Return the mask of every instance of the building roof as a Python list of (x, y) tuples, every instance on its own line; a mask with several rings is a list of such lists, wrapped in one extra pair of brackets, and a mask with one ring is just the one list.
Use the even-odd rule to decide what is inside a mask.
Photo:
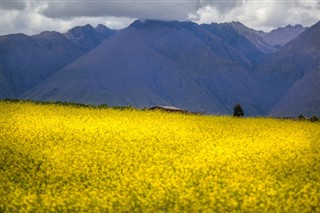
[(150, 110), (155, 109), (161, 109), (171, 111), (185, 111), (186, 113), (186, 110), (172, 106), (156, 106), (149, 108)]

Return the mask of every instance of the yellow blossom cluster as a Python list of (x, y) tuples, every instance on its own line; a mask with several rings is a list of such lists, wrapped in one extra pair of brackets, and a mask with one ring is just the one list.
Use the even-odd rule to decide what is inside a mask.
[(188, 115), (155, 111), (126, 110), (82, 108), (54, 105), (39, 105), (31, 103), (11, 103), (0, 100), (0, 212), (69, 212), (248, 212), (320, 212), (320, 123), (264, 118), (236, 118), (225, 116)]

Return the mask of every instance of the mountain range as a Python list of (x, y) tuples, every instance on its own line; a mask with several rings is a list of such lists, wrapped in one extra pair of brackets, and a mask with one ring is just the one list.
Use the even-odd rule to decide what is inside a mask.
[(308, 29), (299, 25), (282, 27), (267, 33), (249, 28), (238, 22), (215, 24), (198, 24), (190, 22), (147, 20), (137, 20), (126, 28), (119, 30), (112, 30), (103, 25), (99, 25), (95, 28), (89, 25), (75, 27), (65, 33), (47, 32), (32, 36), (18, 34), (0, 36), (2, 55), (0, 70), (1, 88), (0, 98), (14, 98), (51, 101), (64, 101), (90, 104), (127, 105), (138, 107), (148, 107), (156, 105), (170, 105), (192, 111), (221, 114), (230, 114), (236, 102), (242, 105), (246, 115), (296, 116), (300, 114), (307, 116), (320, 115), (319, 85), (320, 47), (320, 21)]

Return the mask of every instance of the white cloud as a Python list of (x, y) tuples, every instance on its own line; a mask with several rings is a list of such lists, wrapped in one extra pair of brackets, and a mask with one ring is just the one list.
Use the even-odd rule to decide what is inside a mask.
[(216, 23), (235, 21), (239, 21), (252, 28), (262, 30), (269, 31), (273, 29), (278, 27), (283, 26), (290, 24), (301, 24), (305, 26), (309, 26), (315, 23), (320, 20), (320, 13), (319, 2), (313, 1), (305, 1), (302, 0), (298, 1), (243, 1), (242, 5), (231, 9), (228, 12), (224, 13), (220, 11), (214, 6), (208, 6), (201, 8), (197, 11), (197, 16), (192, 16), (193, 20), (199, 23), (205, 23), (218, 22)]
[(52, 1), (46, 0), (27, 0), (23, 1), (9, 0), (1, 0), (1, 34), (5, 34), (21, 32), (28, 34), (35, 34), (45, 30), (53, 30), (61, 32), (65, 32), (69, 29), (75, 26), (89, 24), (94, 26), (100, 23), (114, 29), (123, 28), (127, 26), (135, 19), (185, 20), (190, 20), (202, 23), (239, 21), (250, 27), (257, 29), (268, 30), (289, 24), (301, 24), (305, 26), (309, 26), (320, 20), (320, 0), (228, 0), (224, 1), (220, 0), (95, 0), (91, 1), (85, 0)]
[(78, 2), (70, 1), (58, 2), (54, 1), (48, 2), (48, 7), (43, 11), (43, 15), (52, 18), (69, 18), (81, 16), (94, 17), (102, 17), (106, 16), (121, 17), (148, 19), (183, 20), (188, 18), (188, 12), (196, 12), (197, 8), (197, 1), (178, 1), (174, 0), (170, 1), (166, 0), (120, 0), (116, 1), (112, 1), (76, 1)]
[(99, 24), (103, 24), (113, 29), (118, 29), (123, 28), (127, 26), (135, 20), (130, 18), (124, 17), (95, 17), (77, 16), (70, 18), (66, 19), (52, 18), (45, 16), (41, 13), (49, 7), (46, 1), (30, 1), (26, 3), (25, 8), (20, 10), (16, 9), (9, 9), (1, 8), (1, 25), (0, 34), (2, 35), (14, 33), (24, 33), (28, 35), (31, 35), (39, 33), (43, 31), (52, 31), (65, 32), (72, 27), (90, 24), (93, 26), (95, 26)]

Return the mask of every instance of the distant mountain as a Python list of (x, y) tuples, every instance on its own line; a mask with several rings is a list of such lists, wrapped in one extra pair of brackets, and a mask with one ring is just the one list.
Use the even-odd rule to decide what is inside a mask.
[(100, 44), (104, 39), (108, 38), (114, 34), (115, 32), (116, 31), (112, 30), (101, 24), (100, 24), (95, 28), (94, 28), (89, 24), (88, 24), (84, 26), (78, 26), (73, 28), (69, 30), (65, 34), (65, 36), (79, 46), (82, 50), (86, 52), (92, 49)]
[(296, 38), (296, 37), (307, 29), (301, 25), (296, 25), (294, 26), (290, 25), (286, 25), (288, 26), (278, 28), (268, 33), (262, 32), (260, 32), (260, 34), (264, 41), (276, 48), (279, 48), (283, 46), (289, 42), (290, 41)]
[(314, 115), (320, 116), (320, 67), (318, 67), (312, 71), (308, 73), (301, 79), (294, 83), (294, 84), (289, 90), (283, 98), (275, 105), (270, 113), (271, 116), (279, 116), (296, 117), (301, 114), (305, 116), (310, 117)]
[(277, 49), (267, 40), (265, 40), (265, 37), (270, 33), (264, 33), (260, 31), (257, 31), (246, 26), (239, 22), (232, 22), (230, 23), (226, 23), (223, 25), (228, 25), (232, 27), (238, 34), (243, 36), (247, 39), (253, 44), (254, 44), (257, 49), (262, 52), (266, 54), (269, 54), (275, 52)]
[[(235, 61), (241, 58), (242, 61), (248, 60), (247, 63), (249, 69), (253, 67), (266, 57), (263, 48), (261, 49), (246, 36), (247, 34), (243, 31), (239, 30), (239, 24), (231, 23), (227, 23), (219, 24), (213, 23), (208, 25), (203, 23), (202, 27), (204, 28), (209, 32), (213, 34), (218, 37), (225, 42), (227, 42), (234, 51), (238, 52), (235, 57), (229, 54), (228, 49), (226, 52), (228, 53), (223, 57), (230, 57)], [(217, 50), (218, 54), (223, 51), (221, 50)], [(217, 44), (212, 44), (213, 47)], [(244, 65), (246, 64), (241, 64)]]
[(22, 93), (40, 83), (53, 74), (53, 73), (77, 58), (84, 53), (81, 49), (61, 34), (56, 32), (45, 32), (33, 36), (29, 36), (22, 34), (17, 34), (0, 36), (1, 60), (0, 72), (1, 80), (1, 89), (0, 98), (18, 98)]
[(98, 35), (104, 39), (106, 39), (113, 35), (118, 31), (116, 30), (114, 30), (109, 28), (102, 24), (98, 24), (95, 28), (95, 30), (98, 34)]
[[(234, 105), (239, 102), (244, 106), (247, 114), (255, 115), (265, 113), (259, 106), (260, 95), (255, 81), (247, 70), (251, 65), (250, 50), (253, 54), (260, 53), (248, 40), (228, 29), (200, 25), (190, 22), (169, 22), (146, 20), (148, 21), (136, 21), (127, 28), (123, 30), (94, 49), (62, 69), (46, 81), (24, 94), (23, 98), (42, 100), (52, 100), (69, 101), (96, 104), (106, 103), (110, 105), (132, 105), (138, 107), (157, 105), (172, 105), (193, 111), (202, 111), (214, 113), (230, 113)], [(232, 44), (238, 44), (234, 48)]]
[(90, 25), (76, 27), (63, 34), (55, 32), (44, 32), (38, 35), (30, 36), (19, 34), (0, 36), (1, 59), (0, 70), (0, 98), (17, 98), (38, 100), (79, 102), (88, 104), (129, 105), (140, 107), (159, 105), (170, 105), (189, 110), (211, 113), (231, 114), (234, 105), (240, 103), (247, 115), (297, 116), (298, 113), (306, 116), (319, 115), (319, 77), (320, 55), (320, 22), (307, 29), (300, 26), (289, 26), (266, 33), (251, 29), (238, 22), (199, 25), (191, 22), (144, 20), (137, 20), (128, 27), (118, 31), (112, 30), (101, 24), (94, 28)]
[[(304, 78), (309, 73), (320, 65), (320, 21), (302, 33), (295, 39), (288, 43), (269, 58), (259, 65), (257, 71), (257, 77), (262, 90), (266, 98), (265, 102), (268, 108), (270, 108), (280, 100), (297, 81)], [(307, 96), (309, 94), (303, 94)]]
[(54, 73), (80, 56), (98, 45), (105, 39), (113, 35), (115, 31), (110, 29), (103, 25), (99, 25), (95, 28), (89, 25), (81, 27), (76, 27), (70, 30), (64, 35), (57, 32), (43, 32), (37, 35), (29, 36), (22, 34), (16, 34), (0, 36), (1, 59), (0, 72), (0, 77), (1, 87), (0, 98), (17, 98), (23, 93), (43, 81)]

